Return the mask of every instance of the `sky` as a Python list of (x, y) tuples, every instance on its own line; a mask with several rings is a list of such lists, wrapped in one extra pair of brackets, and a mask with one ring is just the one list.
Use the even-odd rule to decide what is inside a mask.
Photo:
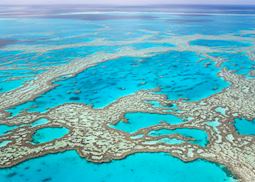
[(14, 4), (12, 5), (19, 4), (108, 4), (113, 5), (111, 4), (120, 5), (138, 5), (159, 4), (251, 4), (255, 5), (255, 0), (0, 0), (0, 4)]

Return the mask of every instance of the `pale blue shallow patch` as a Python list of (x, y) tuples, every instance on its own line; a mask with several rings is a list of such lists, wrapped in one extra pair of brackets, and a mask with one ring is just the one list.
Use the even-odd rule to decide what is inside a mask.
[(173, 138), (163, 138), (158, 140), (154, 141), (156, 140), (152, 141), (144, 142), (144, 144), (153, 144), (164, 143), (172, 145), (176, 145), (184, 143), (184, 141), (179, 139)]
[(69, 131), (68, 129), (63, 127), (64, 128), (56, 128), (58, 127), (53, 128), (47, 127), (48, 128), (43, 128), (39, 129), (33, 134), (32, 139), (32, 143), (35, 144), (39, 144), (49, 142), (60, 138), (66, 135)]
[(0, 170), (0, 181), (3, 182), (41, 182), (45, 181), (58, 182), (82, 181), (109, 182), (117, 182), (121, 181), (126, 182), (139, 182), (143, 181), (152, 182), (167, 182), (171, 181), (178, 182), (184, 182), (191, 181), (202, 182), (206, 181), (215, 182), (227, 182), (234, 181), (234, 178), (221, 166), (202, 160), (198, 160), (188, 163), (182, 162), (182, 161), (167, 154), (160, 153), (156, 154), (146, 153), (131, 155), (125, 159), (103, 164), (96, 164), (88, 162), (84, 159), (79, 157), (77, 153), (73, 151), (70, 151), (58, 154), (53, 154), (27, 161), (14, 167)]
[(47, 124), (49, 121), (46, 119), (44, 118), (40, 118), (42, 119), (37, 120), (30, 125), (33, 127), (35, 127), (40, 125)]
[(242, 135), (255, 135), (255, 120), (249, 121), (245, 119), (242, 119), (238, 118), (240, 119), (235, 119), (234, 124), (235, 128), (236, 128), (238, 133)]
[(0, 148), (3, 147), (4, 147), (10, 143), (12, 141), (10, 140), (4, 140), (6, 141), (1, 141), (0, 144)]
[(219, 113), (223, 115), (227, 115), (226, 114), (227, 109), (223, 107), (219, 107), (215, 108), (215, 110), (218, 114)]

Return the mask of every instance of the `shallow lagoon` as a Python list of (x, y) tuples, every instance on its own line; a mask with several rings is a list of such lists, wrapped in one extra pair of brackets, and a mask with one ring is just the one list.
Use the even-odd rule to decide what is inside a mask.
[(245, 119), (235, 119), (234, 124), (235, 128), (236, 128), (238, 133), (242, 135), (255, 135), (255, 120), (249, 121)]
[(144, 113), (129, 113), (124, 116), (127, 121), (127, 122), (120, 121), (117, 125), (113, 126), (115, 128), (124, 131), (124, 132), (133, 133), (139, 130), (140, 129), (158, 124), (161, 122), (166, 122), (170, 124), (177, 124), (183, 121), (181, 119), (171, 115), (156, 114)]
[(69, 133), (67, 132), (70, 131), (66, 128), (55, 127), (53, 128), (48, 127), (46, 128), (41, 128), (37, 130), (36, 131), (33, 135), (32, 138), (32, 143), (35, 144), (39, 144), (49, 142), (65, 136), (65, 135)]

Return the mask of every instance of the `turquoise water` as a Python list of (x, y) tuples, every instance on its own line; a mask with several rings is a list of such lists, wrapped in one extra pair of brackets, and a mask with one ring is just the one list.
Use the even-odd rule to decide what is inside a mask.
[(16, 126), (0, 125), (0, 136), (7, 133), (12, 130), (16, 128)]
[(35, 144), (39, 144), (48, 142), (64, 137), (67, 133), (68, 135), (69, 130), (65, 128), (59, 128), (55, 127), (57, 128), (43, 128), (39, 129), (33, 134), (32, 139), (32, 143)]
[(242, 135), (255, 135), (255, 120), (249, 121), (245, 119), (235, 119), (234, 124), (235, 128), (236, 128), (238, 133)]
[(233, 178), (229, 177), (227, 173), (219, 166), (205, 161), (199, 160), (189, 163), (185, 163), (176, 158), (170, 156), (170, 155), (161, 153), (157, 154), (145, 153), (132, 155), (123, 160), (114, 161), (110, 163), (102, 164), (94, 164), (80, 158), (77, 153), (73, 151), (69, 151), (61, 154), (49, 155), (28, 161), (9, 169), (0, 170), (0, 182), (21, 182), (26, 181), (30, 182), (41, 181), (63, 182), (78, 181), (114, 182), (125, 181), (139, 182), (144, 181), (152, 182), (156, 181), (161, 182), (173, 181), (184, 182), (191, 181), (202, 182), (206, 181), (215, 182), (231, 181)]
[(171, 115), (156, 114), (144, 113), (129, 113), (125, 115), (125, 119), (127, 119), (128, 123), (121, 121), (116, 125), (111, 127), (113, 127), (116, 129), (124, 131), (124, 132), (133, 133), (139, 130), (140, 129), (158, 124), (162, 121), (166, 122), (170, 124), (177, 124), (182, 122), (182, 120), (181, 119)]
[(7, 80), (6, 76), (3, 80), (4, 75), (1, 79), (0, 77), (0, 82), (5, 84), (2, 85), (5, 85), (0, 88), (0, 93), (2, 92), (6, 92), (14, 89), (25, 83), (25, 82), (29, 80), (28, 78), (24, 79), (12, 80), (5, 81)]

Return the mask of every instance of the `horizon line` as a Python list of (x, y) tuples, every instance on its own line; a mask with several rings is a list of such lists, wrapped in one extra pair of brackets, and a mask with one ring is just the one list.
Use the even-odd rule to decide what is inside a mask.
[(161, 5), (168, 6), (172, 6), (170, 5), (179, 6), (247, 6), (247, 5), (251, 6), (255, 6), (255, 4), (248, 4), (250, 3), (244, 4), (232, 4), (216, 3), (204, 4), (192, 3), (188, 4), (182, 3), (163, 3), (159, 4), (155, 3), (147, 4), (116, 4), (112, 3), (108, 4), (95, 4), (77, 3), (65, 3), (59, 4), (61, 3), (41, 4), (10, 4), (4, 3), (6, 4), (0, 4), (0, 6), (48, 6), (55, 5), (53, 6), (62, 5), (75, 5), (92, 6), (123, 6), (137, 7), (141, 6), (145, 7), (154, 6), (163, 6)]

